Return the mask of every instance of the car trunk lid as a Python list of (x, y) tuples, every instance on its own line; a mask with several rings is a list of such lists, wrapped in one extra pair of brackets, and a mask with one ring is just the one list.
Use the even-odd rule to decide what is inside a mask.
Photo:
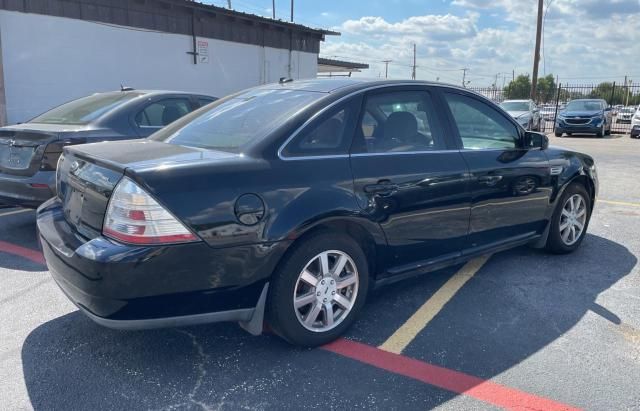
[(79, 126), (39, 124), (26, 123), (13, 126), (0, 128), (0, 173), (27, 176), (32, 176), (38, 171), (45, 151), (48, 144), (59, 139), (61, 133), (69, 132), (73, 132), (84, 127)]
[(134, 174), (139, 171), (146, 171), (160, 167), (168, 167), (182, 163), (202, 163), (235, 156), (234, 154), (200, 149), (145, 140), (88, 144), (66, 148), (64, 158), (57, 171), (58, 196), (62, 204), (66, 220), (84, 237), (91, 239), (100, 235), (111, 194), (124, 174)]

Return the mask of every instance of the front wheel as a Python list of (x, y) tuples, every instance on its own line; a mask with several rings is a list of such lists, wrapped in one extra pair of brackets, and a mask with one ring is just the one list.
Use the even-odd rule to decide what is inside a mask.
[(549, 235), (547, 240), (546, 249), (551, 252), (558, 254), (570, 253), (579, 247), (585, 236), (590, 218), (591, 208), (591, 203), (590, 198), (584, 186), (577, 184), (571, 184), (565, 191), (559, 201), (551, 221)]
[(597, 137), (603, 137), (605, 135), (606, 131), (606, 127), (604, 123), (604, 121), (600, 129), (597, 133)]
[(368, 289), (369, 276), (367, 259), (359, 245), (349, 237), (329, 232), (320, 232), (300, 241), (274, 275), (267, 308), (270, 325), (277, 334), (292, 344), (311, 347), (325, 344), (339, 337), (353, 322), (364, 304)]
[(563, 132), (562, 134), (562, 132), (555, 131), (554, 135), (556, 136), (554, 137), (562, 137)]

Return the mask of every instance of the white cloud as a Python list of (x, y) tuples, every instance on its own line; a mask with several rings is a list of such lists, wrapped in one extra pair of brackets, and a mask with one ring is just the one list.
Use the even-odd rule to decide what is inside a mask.
[[(536, 2), (529, 0), (453, 0), (450, 14), (439, 15), (431, 14), (414, 16), (397, 22), (389, 21), (381, 16), (371, 16), (348, 20), (334, 28), (343, 33), (342, 37), (328, 39), (322, 46), (321, 55), (369, 63), (372, 68), (361, 75), (376, 77), (385, 71), (382, 60), (393, 59), (389, 67), (390, 77), (409, 78), (413, 42), (418, 45), (418, 78), (433, 79), (459, 83), (462, 76), (461, 68), (470, 67), (468, 74), (473, 86), (490, 85), (495, 79), (495, 73), (530, 73), (535, 37)], [(640, 0), (553, 0), (545, 20), (544, 59), (540, 64), (540, 75), (551, 73), (560, 75), (561, 80), (576, 82), (604, 80), (608, 76), (640, 75), (640, 68), (636, 68), (638, 48), (633, 46), (640, 43)]]

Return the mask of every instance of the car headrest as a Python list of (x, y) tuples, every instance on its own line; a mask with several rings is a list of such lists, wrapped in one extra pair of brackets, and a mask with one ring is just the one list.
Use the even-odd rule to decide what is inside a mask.
[(403, 141), (408, 138), (415, 137), (418, 132), (418, 126), (416, 118), (411, 112), (393, 112), (387, 119), (384, 125), (384, 131), (383, 135), (385, 140), (394, 138)]
[(182, 116), (182, 113), (180, 109), (176, 106), (166, 106), (163, 110), (162, 117), (162, 121), (163, 125), (167, 125), (178, 119)]

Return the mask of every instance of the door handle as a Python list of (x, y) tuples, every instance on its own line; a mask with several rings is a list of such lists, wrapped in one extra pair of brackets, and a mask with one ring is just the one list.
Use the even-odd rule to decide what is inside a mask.
[(489, 186), (493, 186), (495, 185), (502, 180), (503, 176), (497, 175), (493, 176), (482, 176), (478, 177), (478, 182)]
[(391, 182), (387, 180), (380, 180), (376, 184), (364, 185), (364, 191), (369, 194), (388, 195), (398, 190), (398, 185)]

